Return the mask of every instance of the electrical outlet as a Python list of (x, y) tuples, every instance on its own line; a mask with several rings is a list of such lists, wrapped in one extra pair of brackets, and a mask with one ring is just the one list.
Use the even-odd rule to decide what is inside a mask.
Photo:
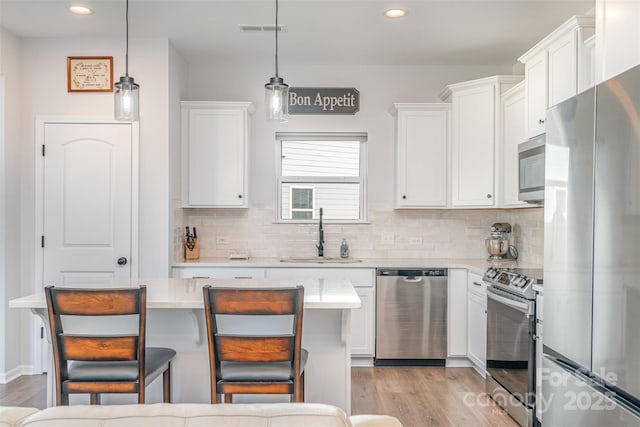
[(230, 238), (227, 236), (220, 236), (216, 237), (216, 243), (219, 244), (229, 244), (230, 242)]
[(382, 233), (381, 242), (383, 244), (394, 244), (395, 242), (395, 237), (394, 232), (384, 232)]
[(418, 236), (413, 236), (415, 237), (409, 237), (408, 241), (409, 245), (422, 245), (423, 241), (422, 237)]

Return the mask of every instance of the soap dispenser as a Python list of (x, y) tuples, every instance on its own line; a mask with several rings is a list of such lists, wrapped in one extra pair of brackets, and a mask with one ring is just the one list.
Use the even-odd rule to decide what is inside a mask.
[(348, 258), (349, 256), (349, 248), (345, 238), (343, 238), (342, 241), (340, 248), (340, 257), (343, 258)]

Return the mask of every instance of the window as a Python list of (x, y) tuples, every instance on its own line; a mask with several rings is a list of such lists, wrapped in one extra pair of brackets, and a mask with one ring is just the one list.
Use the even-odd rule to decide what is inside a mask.
[(323, 208), (323, 219), (353, 222), (365, 221), (365, 175), (366, 143), (367, 135), (362, 133), (276, 133), (278, 148), (278, 220), (310, 221), (319, 219), (319, 208)]

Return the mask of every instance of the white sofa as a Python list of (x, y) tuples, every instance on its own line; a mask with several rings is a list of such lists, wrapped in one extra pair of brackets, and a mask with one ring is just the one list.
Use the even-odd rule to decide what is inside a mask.
[(159, 403), (143, 405), (79, 405), (52, 407), (42, 410), (30, 408), (0, 407), (0, 427), (63, 427), (67, 426), (82, 427), (156, 427), (160, 426), (177, 427), (223, 426), (228, 427), (387, 427), (403, 427), (397, 418), (384, 415), (356, 415), (348, 417), (342, 409), (331, 405), (307, 403), (235, 404), (169, 404)]

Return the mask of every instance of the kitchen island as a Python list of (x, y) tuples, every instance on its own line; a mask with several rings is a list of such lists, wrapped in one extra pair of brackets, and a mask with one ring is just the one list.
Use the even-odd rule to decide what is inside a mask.
[[(344, 280), (306, 280), (294, 281), (255, 279), (142, 279), (134, 281), (109, 283), (100, 285), (92, 284), (85, 287), (129, 287), (141, 285), (147, 285), (147, 345), (172, 347), (178, 352), (172, 370), (172, 384), (173, 402), (205, 403), (210, 401), (208, 351), (204, 316), (202, 287), (206, 285), (232, 287), (284, 287), (302, 284), (305, 289), (302, 344), (310, 353), (305, 375), (305, 401), (330, 404), (342, 407), (349, 415), (351, 403), (351, 339), (350, 332), (351, 310), (360, 307), (361, 302), (351, 282)], [(47, 310), (44, 293), (37, 293), (9, 301), (9, 306), (13, 308), (27, 308), (40, 317), (48, 328)], [(162, 381), (155, 381), (147, 387), (147, 402), (160, 402), (162, 394)], [(103, 403), (134, 403), (135, 397), (131, 395), (104, 395)], [(52, 406), (55, 390), (52, 375), (48, 375), (47, 404)], [(262, 326), (259, 321), (241, 326), (256, 331)], [(87, 402), (82, 395), (72, 396), (72, 402)], [(258, 396), (278, 400), (287, 399), (287, 396)], [(53, 365), (49, 347), (49, 372), (53, 373)], [(239, 400), (251, 401), (253, 396), (240, 396)], [(90, 322), (85, 322), (84, 327), (91, 328)]]

